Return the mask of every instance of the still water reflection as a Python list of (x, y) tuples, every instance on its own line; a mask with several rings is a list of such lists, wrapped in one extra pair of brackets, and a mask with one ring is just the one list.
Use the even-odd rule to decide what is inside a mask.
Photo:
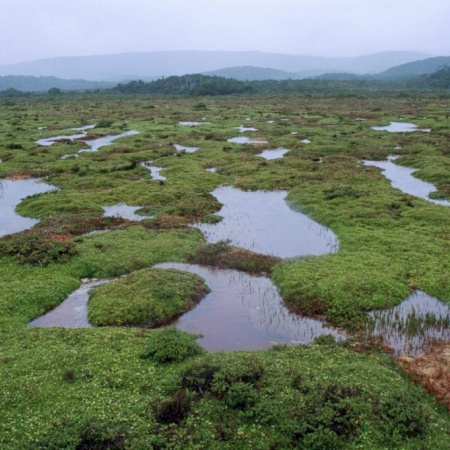
[(308, 344), (320, 335), (331, 334), (338, 338), (344, 336), (335, 329), (326, 327), (320, 321), (306, 318), (290, 313), (283, 303), (277, 289), (268, 278), (255, 276), (229, 269), (217, 269), (196, 265), (173, 263), (163, 263), (154, 267), (163, 268), (173, 268), (197, 274), (205, 280), (211, 291), (207, 296), (190, 311), (182, 315), (175, 323), (178, 328), (191, 333), (201, 333), (205, 336), (197, 341), (205, 349), (217, 351), (246, 350), (258, 349), (270, 347), (272, 343), (301, 344)]
[(286, 258), (307, 255), (319, 255), (336, 252), (338, 248), (338, 239), (331, 230), (317, 223), (305, 215), (290, 208), (285, 200), (287, 191), (243, 191), (230, 187), (221, 187), (211, 193), (224, 205), (217, 214), (223, 216), (223, 220), (216, 224), (195, 223), (194, 226), (200, 229), (206, 237), (208, 242), (213, 243), (230, 238), (232, 245), (250, 250), (259, 253)]

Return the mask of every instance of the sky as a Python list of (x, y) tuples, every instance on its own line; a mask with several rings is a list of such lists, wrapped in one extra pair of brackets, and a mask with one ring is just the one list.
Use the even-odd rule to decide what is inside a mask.
[(355, 56), (395, 50), (418, 51), (438, 56), (450, 54), (450, 0), (0, 0), (0, 65), (60, 56), (76, 56), (171, 50), (253, 50), (289, 54), (327, 56)]

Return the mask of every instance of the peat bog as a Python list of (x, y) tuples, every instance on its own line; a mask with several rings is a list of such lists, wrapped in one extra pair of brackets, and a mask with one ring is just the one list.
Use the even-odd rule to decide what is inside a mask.
[[(0, 102), (0, 164), (2, 215), (9, 211), (8, 225), (20, 217), (33, 220), (21, 228), (1, 227), (0, 250), (0, 401), (3, 407), (0, 422), (0, 446), (7, 448), (80, 448), (89, 439), (118, 448), (437, 448), (448, 448), (449, 416), (432, 395), (411, 380), (395, 362), (395, 354), (426, 352), (435, 338), (447, 341), (450, 295), (450, 187), (448, 97), (418, 92), (405, 95), (343, 95), (241, 96), (190, 98), (72, 96), (5, 99)], [(79, 288), (82, 279), (123, 277), (95, 289), (88, 309), (96, 325), (88, 328), (27, 327), (28, 323), (57, 307)], [(414, 171), (413, 178), (432, 184), (436, 190), (423, 199), (395, 187), (378, 168), (394, 152), (399, 158), (387, 163)], [(217, 292), (223, 297), (218, 320), (206, 315), (206, 329), (191, 328), (187, 323), (200, 307), (213, 308), (214, 281), (203, 283), (209, 273), (230, 275)], [(270, 196), (292, 214), (312, 221), (305, 231), (298, 225), (282, 230), (283, 211), (268, 217), (249, 214), (255, 208), (269, 215), (276, 210)], [(234, 309), (245, 324), (240, 338), (250, 345), (237, 347), (208, 332), (219, 330), (239, 340), (235, 318), (224, 320)], [(402, 132), (385, 132), (373, 127), (396, 122), (416, 125)], [(266, 223), (275, 236), (261, 232), (263, 246), (251, 240)], [(268, 160), (260, 153), (266, 149), (290, 150)], [(174, 318), (180, 326), (149, 329), (144, 325), (165, 324)], [(257, 344), (261, 327), (271, 330), (272, 336)], [(230, 220), (238, 231), (233, 235), (220, 231)], [(295, 248), (309, 232), (310, 250)], [(10, 188), (21, 181), (33, 186), (32, 190)], [(233, 216), (225, 211), (234, 200), (238, 213)], [(300, 322), (307, 323), (305, 337), (297, 333)], [(266, 348), (261, 350), (211, 351), (203, 348), (218, 350)], [(244, 279), (244, 290), (233, 283), (239, 278)], [(431, 393), (438, 392), (428, 380), (425, 385)], [(181, 330), (205, 334), (199, 338)], [(211, 337), (218, 345), (205, 344)]]

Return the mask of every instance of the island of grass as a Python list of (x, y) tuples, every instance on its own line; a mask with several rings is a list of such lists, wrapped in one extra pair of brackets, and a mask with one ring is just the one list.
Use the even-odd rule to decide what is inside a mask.
[(203, 279), (197, 275), (173, 269), (165, 269), (150, 268), (137, 271), (129, 275), (97, 288), (92, 295), (89, 302), (88, 319), (93, 326), (137, 326), (152, 327), (167, 323), (190, 309), (207, 294), (208, 288), (204, 283)]

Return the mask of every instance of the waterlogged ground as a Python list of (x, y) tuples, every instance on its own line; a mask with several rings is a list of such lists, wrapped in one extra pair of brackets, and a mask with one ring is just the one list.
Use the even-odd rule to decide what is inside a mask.
[[(248, 352), (199, 353), (181, 336), (133, 328), (27, 328), (27, 323), (56, 307), (80, 286), (81, 279), (118, 277), (169, 261), (186, 264), (201, 250), (204, 255), (217, 250), (192, 224), (218, 231), (217, 213), (228, 205), (214, 193), (221, 190), (260, 196), (262, 192), (281, 196), (276, 202), (300, 217), (299, 211), (329, 232), (340, 244), (300, 254), (295, 247), (305, 233), (300, 226), (281, 231), (282, 212), (269, 219), (276, 236), (263, 235), (260, 252), (272, 254), (288, 240), (282, 259), (257, 276), (277, 287), (279, 300), (265, 303), (265, 291), (249, 300), (248, 328), (256, 331), (243, 337), (250, 345), (261, 323), (270, 325), (276, 339), (305, 342), (293, 331), (302, 318), (326, 320), (354, 336), (365, 335), (368, 313), (396, 309), (415, 291), (423, 291), (443, 307), (442, 319), (425, 315), (426, 324), (446, 323), (445, 309), (450, 302), (450, 209), (396, 189), (377, 167), (362, 165), (361, 161), (383, 162), (394, 153), (401, 157), (391, 164), (415, 170), (413, 177), (435, 186), (431, 200), (450, 201), (448, 98), (419, 93), (387, 97), (365, 94), (350, 96), (336, 96), (164, 98), (138, 97), (104, 98), (100, 97), (22, 98), (0, 100), (0, 172), (3, 188), (14, 180), (43, 178), (58, 190), (37, 195), (23, 191), (8, 209), (37, 222), (32, 229), (0, 238), (0, 342), (0, 447), (9, 448), (77, 448), (88, 435), (102, 442), (124, 442), (131, 448), (173, 447), (228, 448), (290, 448), (296, 445), (308, 448), (447, 448), (450, 417), (435, 405), (434, 399), (398, 371), (391, 357), (355, 340), (337, 344), (322, 336), (317, 344)], [(245, 196), (243, 212), (233, 220), (242, 228), (232, 240), (250, 241), (263, 219), (255, 219), (245, 226), (246, 214), (258, 205)], [(139, 222), (117, 217), (104, 217), (104, 206), (140, 206)], [(384, 132), (373, 128), (392, 123), (414, 124), (420, 132)], [(187, 349), (183, 361), (159, 362), (173, 348)], [(244, 249), (245, 264), (233, 264), (252, 272), (260, 258)], [(110, 136), (122, 136), (109, 145), (85, 152), (90, 142)], [(259, 156), (264, 149), (290, 149), (281, 158), (269, 159)], [(322, 236), (313, 230), (311, 242), (313, 250)], [(275, 206), (262, 202), (258, 207), (268, 214)], [(38, 140), (65, 136), (44, 146)], [(278, 317), (292, 324), (280, 331)], [(426, 301), (417, 298), (416, 317)], [(408, 337), (399, 353), (415, 342)], [(386, 330), (386, 345), (396, 328)], [(222, 327), (232, 336), (232, 324)], [(87, 130), (85, 124), (102, 124)], [(157, 179), (162, 167), (165, 180)], [(123, 135), (125, 129), (140, 133)], [(447, 339), (445, 331), (435, 337)]]
[(396, 307), (389, 309), (370, 313), (372, 323), (367, 333), (373, 338), (381, 338), (383, 342), (391, 347), (396, 355), (403, 355), (416, 356), (431, 349), (435, 341), (450, 341), (450, 305), (445, 304), (421, 291), (417, 291)]

